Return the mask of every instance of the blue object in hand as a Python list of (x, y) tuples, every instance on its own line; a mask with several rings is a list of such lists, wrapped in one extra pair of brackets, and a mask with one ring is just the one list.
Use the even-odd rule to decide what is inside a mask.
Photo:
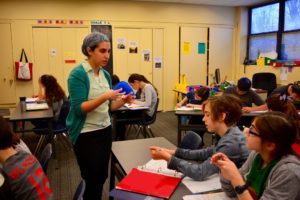
[(117, 83), (113, 89), (114, 90), (122, 89), (121, 92), (121, 93), (125, 93), (125, 95), (131, 94), (133, 95), (135, 94), (133, 89), (132, 88), (127, 82), (123, 81), (122, 81), (118, 83)]

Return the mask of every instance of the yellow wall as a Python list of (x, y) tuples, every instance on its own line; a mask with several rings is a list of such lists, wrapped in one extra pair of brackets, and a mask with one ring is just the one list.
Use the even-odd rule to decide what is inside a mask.
[(246, 55), (248, 27), (248, 10), (245, 8), (238, 8), (237, 11), (237, 30), (239, 35), (236, 39), (237, 41), (236, 45), (239, 50), (236, 55), (236, 62), (238, 63), (236, 67), (236, 71), (238, 75), (238, 77), (242, 77), (245, 76), (251, 79), (254, 73), (263, 72), (271, 72), (275, 74), (277, 79), (277, 84), (285, 85), (286, 84), (293, 82), (297, 80), (300, 80), (300, 67), (294, 67), (291, 72), (288, 72), (288, 80), (280, 80), (280, 67), (265, 66), (261, 67), (253, 65), (246, 66), (246, 73), (244, 73), (244, 69), (243, 62)]
[[(179, 73), (179, 29), (180, 25), (226, 27), (235, 27), (235, 8), (227, 7), (175, 4), (123, 1), (57, 1), (52, 1), (48, 0), (42, 1), (18, 1), (11, 0), (9, 1), (0, 1), (0, 20), (10, 21), (12, 25), (13, 60), (19, 60), (20, 48), (26, 48), (28, 56), (33, 59), (32, 30), (32, 26), (37, 24), (37, 19), (76, 19), (85, 20), (85, 24), (92, 20), (109, 20), (113, 27), (132, 27), (155, 28), (160, 28), (164, 29), (164, 58), (163, 62), (164, 90), (164, 102), (162, 102), (164, 110), (172, 110), (175, 104), (175, 95), (172, 90), (178, 81)], [(16, 82), (16, 96), (30, 96), (33, 92), (33, 86), (31, 82), (25, 83)]]

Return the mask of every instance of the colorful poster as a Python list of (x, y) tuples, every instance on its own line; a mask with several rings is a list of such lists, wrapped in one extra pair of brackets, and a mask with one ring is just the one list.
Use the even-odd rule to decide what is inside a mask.
[(190, 54), (191, 49), (191, 45), (190, 42), (183, 42), (182, 53), (185, 54)]
[(198, 54), (205, 54), (205, 43), (199, 42), (198, 45)]

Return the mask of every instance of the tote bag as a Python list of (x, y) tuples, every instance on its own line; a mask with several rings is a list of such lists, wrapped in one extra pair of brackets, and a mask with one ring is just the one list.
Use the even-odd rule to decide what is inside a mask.
[[(20, 60), (15, 62), (15, 66), (16, 78), (18, 80), (32, 80), (32, 63), (28, 62), (28, 59), (24, 49), (22, 49), (21, 56), (20, 55)], [(23, 62), (23, 54), (25, 58), (25, 62)]]

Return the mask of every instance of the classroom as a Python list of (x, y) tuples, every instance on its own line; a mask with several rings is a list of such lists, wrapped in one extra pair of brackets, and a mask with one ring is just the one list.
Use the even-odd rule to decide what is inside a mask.
[[(284, 156), (296, 162), (295, 172), (300, 168), (299, 154), (294, 151), (299, 150), (300, 84), (300, 11), (300, 0), (184, 0), (74, 0), (43, 0), (2, 0), (0, 4), (0, 58), (2, 62), (0, 66), (0, 101), (1, 131), (8, 131), (20, 143), (25, 142), (29, 152), (25, 161), (33, 158), (35, 170), (43, 168), (44, 187), (42, 191), (45, 199), (146, 199), (148, 194), (129, 192), (121, 188), (125, 176), (133, 173), (132, 169), (144, 168), (149, 161), (164, 161), (163, 166), (183, 174), (169, 195), (152, 194), (153, 199), (202, 199), (194, 193), (213, 191), (217, 188), (198, 190), (205, 186), (195, 184), (205, 182), (205, 173), (211, 175), (222, 172), (215, 180), (222, 182), (218, 187), (216, 199), (228, 198), (220, 187), (231, 187), (236, 199), (251, 199), (252, 186), (264, 188), (255, 190), (255, 198), (300, 199), (300, 190), (292, 187), (290, 197), (280, 190), (275, 198), (262, 182), (248, 183), (245, 174), (241, 174), (240, 179), (229, 176), (240, 167), (254, 176), (243, 164), (247, 159), (255, 163), (262, 153), (250, 142), (257, 137), (277, 147), (280, 141), (273, 138), (280, 137), (278, 121), (282, 120), (295, 128), (294, 141), (284, 141), (293, 146), (293, 153), (282, 152), (274, 164), (281, 163)], [(187, 155), (194, 158), (190, 145), (185, 144), (186, 138), (192, 141), (198, 150), (208, 148), (212, 153), (201, 159), (201, 164), (185, 167), (188, 163), (182, 156)], [(267, 126), (259, 127), (263, 120), (271, 120), (270, 126), (277, 129), (278, 136), (260, 136)], [(4, 190), (7, 186), (11, 194), (12, 183), (5, 177), (0, 185), (0, 199), (8, 199)], [(47, 160), (46, 171), (41, 159), (47, 144), (51, 144), (51, 154)], [(300, 173), (286, 174), (294, 184), (300, 183)], [(239, 155), (233, 154), (233, 138), (245, 144), (238, 147)], [(223, 171), (223, 164), (238, 166), (228, 172)], [(13, 199), (40, 199), (19, 194)], [(222, 181), (223, 177), (235, 181), (224, 186)], [(270, 114), (266, 111), (281, 111), (288, 115)], [(9, 169), (0, 161), (0, 173), (6, 174), (2, 169)], [(117, 76), (119, 86), (115, 87), (113, 74)], [(248, 148), (259, 153), (249, 155)], [(265, 176), (261, 175), (262, 181), (271, 181)], [(162, 163), (148, 163), (154, 167)], [(230, 150), (224, 148), (221, 144), (230, 146)], [(208, 165), (212, 170), (203, 171)], [(271, 168), (267, 173), (274, 173)], [(0, 144), (0, 159), (2, 148)]]

